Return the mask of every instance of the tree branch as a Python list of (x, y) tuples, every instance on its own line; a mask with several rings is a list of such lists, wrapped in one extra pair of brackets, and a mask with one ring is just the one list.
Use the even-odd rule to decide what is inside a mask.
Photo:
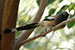
[(57, 25), (52, 29), (47, 31), (47, 32), (41, 34), (29, 39), (23, 41), (17, 45), (18, 47), (23, 45), (24, 44), (28, 43), (29, 42), (38, 38), (44, 36), (50, 32), (58, 29), (63, 25), (71, 21), (75, 21), (75, 18), (74, 18), (64, 21), (61, 23)]
[[(40, 6), (33, 20), (32, 19), (32, 23), (37, 22), (39, 22), (45, 9), (46, 5), (46, 4), (48, 0), (41, 0)], [(18, 36), (17, 41), (16, 39), (16, 43), (18, 43), (22, 42), (22, 41), (27, 39), (34, 29), (30, 29), (32, 30), (26, 30)]]

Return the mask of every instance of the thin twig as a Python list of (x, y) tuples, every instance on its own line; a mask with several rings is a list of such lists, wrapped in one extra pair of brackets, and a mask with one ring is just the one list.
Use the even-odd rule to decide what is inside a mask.
[(73, 18), (62, 22), (54, 27), (53, 29), (49, 30), (46, 32), (41, 34), (29, 39), (23, 41), (16, 46), (18, 47), (29, 42), (38, 38), (44, 36), (50, 32), (58, 29), (63, 25), (71, 21), (75, 21), (75, 18)]

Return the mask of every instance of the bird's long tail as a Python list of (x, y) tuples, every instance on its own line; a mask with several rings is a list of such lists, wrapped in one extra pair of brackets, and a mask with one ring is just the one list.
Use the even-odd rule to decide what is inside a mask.
[(37, 26), (38, 23), (33, 23), (31, 24), (27, 24), (27, 25), (16, 28), (17, 30), (18, 31), (23, 30), (27, 30), (32, 29), (38, 27), (38, 24)]
[(10, 29), (6, 29), (5, 28), (4, 33), (8, 33), (16, 31), (27, 30), (35, 28), (39, 26), (38, 23), (34, 23), (30, 24), (27, 24), (27, 25), (16, 28)]

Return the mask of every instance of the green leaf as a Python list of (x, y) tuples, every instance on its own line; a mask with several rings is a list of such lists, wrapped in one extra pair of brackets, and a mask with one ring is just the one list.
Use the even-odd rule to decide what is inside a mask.
[(62, 2), (64, 0), (59, 0), (59, 2)]
[(49, 10), (49, 12), (48, 16), (50, 16), (54, 13), (56, 9), (54, 8), (53, 8)]
[(40, 5), (40, 1), (42, 0), (36, 0), (37, 4)]
[(73, 7), (74, 13), (75, 15), (75, 6)]
[(56, 0), (48, 0), (47, 6), (48, 5), (54, 2)]
[(49, 17), (54, 13), (56, 9), (55, 8), (51, 8), (49, 11), (48, 17), (47, 15), (45, 18)]
[[(75, 25), (75, 21), (70, 21), (72, 22), (67, 23), (67, 27), (70, 28)], [(74, 18), (75, 18), (75, 16), (72, 16), (72, 14), (69, 18), (69, 19)]]
[(75, 10), (75, 6), (74, 5), (73, 10)]
[(66, 10), (69, 6), (67, 5), (65, 5), (56, 13), (59, 14)]
[(69, 6), (68, 10), (69, 9), (70, 12), (75, 6), (74, 2), (73, 4), (72, 2)]
[[(54, 2), (56, 0), (48, 0), (47, 5), (48, 5)], [(37, 4), (40, 5), (40, 1), (42, 0), (36, 0)]]

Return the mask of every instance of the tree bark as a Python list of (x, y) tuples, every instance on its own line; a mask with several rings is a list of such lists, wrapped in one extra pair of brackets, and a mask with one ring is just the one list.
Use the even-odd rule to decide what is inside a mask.
[(0, 0), (0, 50), (1, 48), (1, 41), (2, 33), (1, 35), (2, 31), (2, 20), (3, 12), (4, 8), (5, 0)]
[(16, 26), (17, 14), (18, 10), (19, 0), (6, 0), (5, 3), (4, 11), (2, 21), (2, 39), (1, 43), (2, 41), (1, 45), (1, 49), (4, 50), (15, 50), (15, 32), (9, 33), (7, 34), (3, 33), (4, 30), (8, 28), (10, 29), (15, 27)]

